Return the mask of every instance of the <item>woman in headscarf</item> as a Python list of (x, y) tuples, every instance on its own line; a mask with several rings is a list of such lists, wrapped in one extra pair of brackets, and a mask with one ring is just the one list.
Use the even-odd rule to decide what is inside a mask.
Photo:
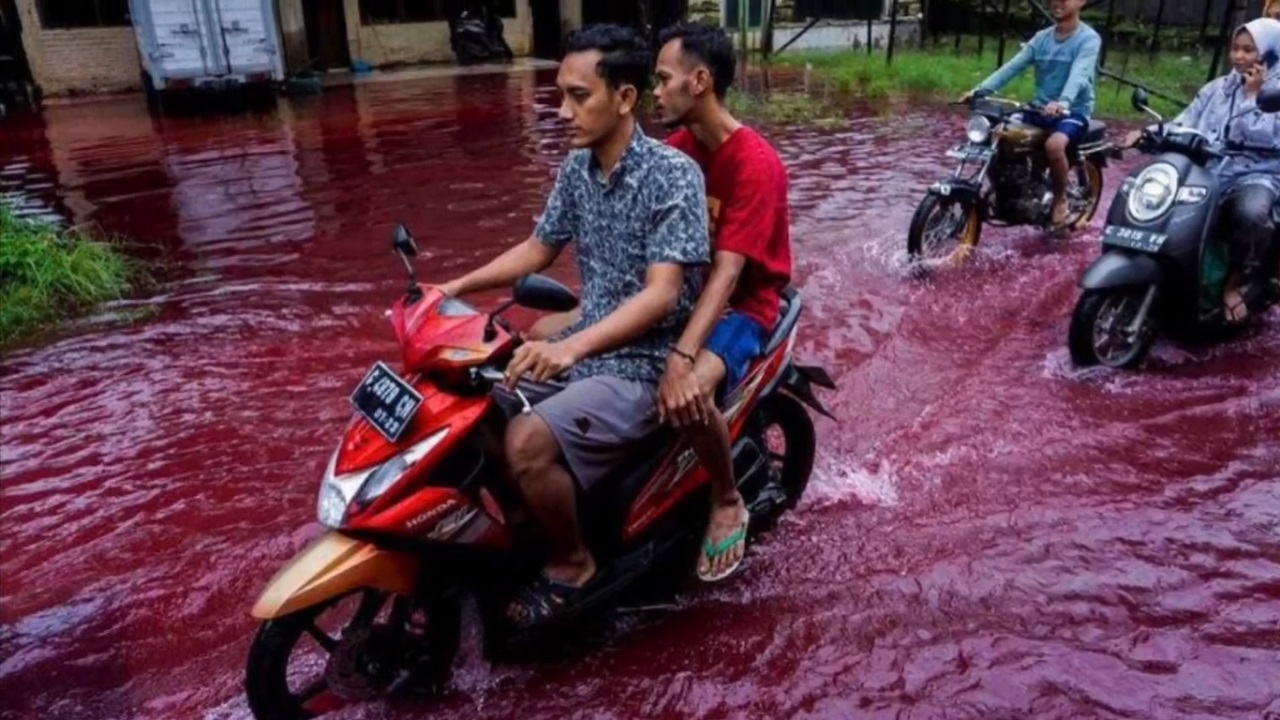
[[(1280, 88), (1280, 21), (1264, 18), (1244, 24), (1234, 33), (1231, 51), (1232, 72), (1203, 86), (1189, 107), (1172, 120), (1173, 124), (1194, 128), (1212, 139), (1230, 141), (1253, 147), (1270, 148), (1280, 153), (1280, 117), (1274, 114), (1247, 111), (1254, 107), (1259, 93), (1264, 89)], [(1280, 154), (1243, 152), (1226, 160), (1217, 170), (1225, 191), (1221, 219), (1230, 232), (1230, 271), (1225, 284), (1223, 302), (1227, 319), (1237, 323), (1248, 314), (1239, 287), (1244, 268), (1263, 256), (1262, 252), (1275, 234), (1275, 207), (1280, 199)], [(1141, 131), (1130, 134), (1127, 144), (1133, 145)]]

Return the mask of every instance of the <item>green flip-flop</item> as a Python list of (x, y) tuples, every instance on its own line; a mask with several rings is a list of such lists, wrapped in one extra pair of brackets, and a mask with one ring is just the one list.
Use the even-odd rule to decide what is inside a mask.
[[(702, 550), (702, 556), (710, 562), (730, 551), (740, 544), (745, 544), (750, 515), (744, 512), (744, 517), (735, 531), (717, 543), (713, 543), (708, 539), (704, 539)], [(700, 580), (710, 583), (722, 580), (730, 576), (737, 570), (745, 556), (745, 552), (734, 562), (717, 575), (704, 574), (702, 570), (702, 562), (698, 563), (697, 574)]]

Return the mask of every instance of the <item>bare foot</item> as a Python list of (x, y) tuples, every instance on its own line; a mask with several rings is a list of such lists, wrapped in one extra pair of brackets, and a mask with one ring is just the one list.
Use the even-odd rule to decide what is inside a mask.
[(1248, 318), (1248, 310), (1243, 298), (1237, 288), (1228, 288), (1224, 293), (1224, 315), (1230, 323), (1237, 324), (1242, 322)]
[(745, 554), (747, 528), (749, 516), (741, 496), (736, 493), (733, 499), (717, 502), (713, 505), (706, 537), (700, 555), (697, 571), (699, 577), (705, 581), (712, 582), (724, 579), (735, 569)]
[(1066, 198), (1055, 199), (1052, 209), (1052, 223), (1055, 228), (1061, 228), (1065, 225), (1068, 209)]

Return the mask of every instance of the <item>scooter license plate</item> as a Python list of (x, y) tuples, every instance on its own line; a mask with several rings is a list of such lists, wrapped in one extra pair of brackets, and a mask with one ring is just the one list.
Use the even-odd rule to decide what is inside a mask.
[(423, 402), (422, 396), (410, 385), (402, 380), (382, 362), (378, 362), (369, 371), (349, 399), (356, 412), (367, 421), (390, 442), (397, 442)]
[(1154, 253), (1159, 251), (1167, 239), (1167, 235), (1141, 229), (1111, 225), (1107, 225), (1104, 229), (1102, 236), (1102, 244), (1111, 246), (1127, 248), (1150, 253)]

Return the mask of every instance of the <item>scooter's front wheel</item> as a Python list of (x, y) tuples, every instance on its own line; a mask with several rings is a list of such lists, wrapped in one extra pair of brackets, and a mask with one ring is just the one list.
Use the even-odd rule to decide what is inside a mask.
[(1069, 333), (1069, 349), (1074, 364), (1080, 367), (1090, 367), (1098, 364), (1117, 369), (1132, 369), (1141, 364), (1148, 354), (1154, 338), (1154, 324), (1150, 307), (1135, 327), (1151, 286), (1131, 286), (1087, 291), (1079, 299), (1073, 313)]
[(428, 616), (413, 608), (407, 600), (366, 588), (261, 624), (251, 646), (246, 667), (245, 690), (255, 720), (307, 720), (337, 709), (350, 702), (377, 700), (399, 685), (435, 690), (445, 682), (457, 651), (460, 632), (457, 603), (433, 605)]
[(908, 257), (912, 265), (921, 271), (933, 265), (959, 264), (965, 261), (979, 242), (981, 231), (981, 214), (977, 203), (931, 194), (925, 196), (917, 207), (908, 231)]

